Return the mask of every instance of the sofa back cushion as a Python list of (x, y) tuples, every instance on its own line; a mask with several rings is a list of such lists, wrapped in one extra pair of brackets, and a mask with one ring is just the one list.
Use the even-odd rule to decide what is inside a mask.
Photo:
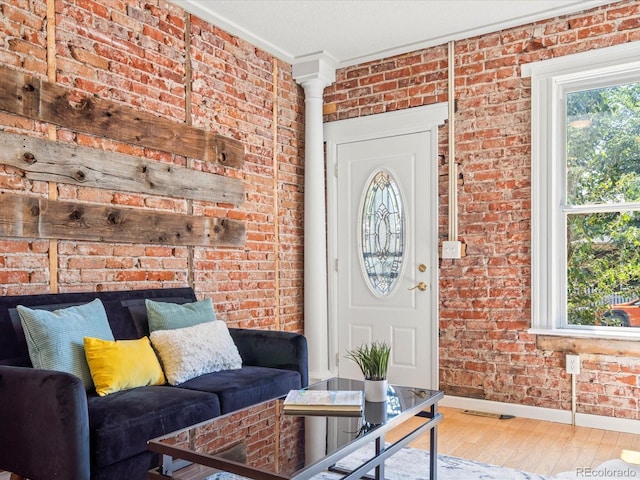
[[(145, 298), (149, 298), (159, 301), (169, 301), (173, 303), (182, 303), (195, 302), (197, 299), (192, 289), (188, 287), (179, 288), (90, 292), (79, 292), (52, 294), (9, 296), (0, 296), (0, 365), (32, 366), (29, 356), (24, 335), (16, 309), (17, 305), (23, 305), (30, 308), (39, 308), (53, 310), (74, 305), (86, 304), (97, 298), (103, 303), (112, 332), (115, 339), (136, 339), (145, 336), (144, 330), (149, 328), (146, 324), (146, 309), (144, 305)], [(135, 323), (130, 311), (136, 304), (142, 307), (141, 314)]]
[[(135, 327), (137, 336), (140, 338), (145, 336), (149, 336), (152, 329), (151, 326), (152, 320), (149, 318), (147, 304), (146, 306), (147, 299), (139, 298), (123, 301), (122, 304), (127, 309)], [(188, 297), (168, 297), (160, 299), (155, 299), (154, 303), (165, 305), (188, 304), (193, 302), (192, 298)]]

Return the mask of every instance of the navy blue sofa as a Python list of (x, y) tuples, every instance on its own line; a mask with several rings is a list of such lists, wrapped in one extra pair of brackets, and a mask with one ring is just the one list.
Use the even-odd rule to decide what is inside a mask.
[(33, 480), (144, 479), (147, 471), (158, 464), (158, 457), (147, 449), (148, 439), (269, 399), (284, 395), (291, 389), (308, 386), (307, 344), (304, 336), (289, 332), (229, 328), (243, 361), (242, 369), (205, 374), (177, 386), (164, 385), (134, 388), (100, 397), (94, 391), (86, 392), (82, 381), (74, 375), (32, 368), (21, 324), (15, 306), (20, 305), (51, 310), (86, 303), (98, 297), (104, 305), (115, 339), (135, 339), (149, 334), (144, 299), (184, 303), (197, 301), (191, 288), (112, 291), (0, 297), (0, 469)]

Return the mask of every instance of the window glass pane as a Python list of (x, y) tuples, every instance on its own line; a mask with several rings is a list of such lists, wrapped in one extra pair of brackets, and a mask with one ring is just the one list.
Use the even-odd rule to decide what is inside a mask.
[(375, 294), (381, 296), (387, 295), (392, 291), (401, 270), (405, 248), (405, 226), (404, 207), (397, 183), (391, 172), (384, 170), (380, 170), (375, 174), (364, 192), (364, 199), (361, 214), (361, 254), (366, 282)]
[(573, 205), (610, 204), (636, 202), (640, 202), (640, 83), (628, 84), (568, 93), (566, 97), (566, 130), (567, 150), (566, 155), (567, 177), (567, 203)]
[[(589, 325), (640, 326), (640, 304), (629, 307), (618, 305), (636, 299), (640, 296), (640, 212), (587, 213), (567, 215), (567, 309), (569, 325)], [(628, 322), (619, 321), (627, 316)]]

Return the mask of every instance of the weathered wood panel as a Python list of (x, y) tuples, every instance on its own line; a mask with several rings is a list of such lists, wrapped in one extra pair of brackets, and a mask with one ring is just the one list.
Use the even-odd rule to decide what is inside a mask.
[(584, 354), (597, 354), (617, 356), (627, 356), (640, 357), (640, 351), (638, 350), (637, 341), (631, 340), (602, 339), (584, 338), (574, 338), (558, 336), (550, 336), (538, 335), (536, 343), (538, 348), (542, 350), (555, 351), (562, 351), (567, 353)]
[(190, 157), (219, 163), (240, 169), (244, 163), (244, 147), (239, 141), (182, 123), (175, 122), (110, 101), (87, 95), (78, 95), (66, 88), (33, 76), (0, 66), (0, 110), (55, 124), (76, 131), (88, 133), (98, 136)]
[(144, 210), (107, 205), (97, 205), (67, 201), (53, 201), (41, 198), (7, 193), (0, 193), (0, 236), (36, 238), (49, 238), (124, 243), (173, 245), (224, 246), (241, 246), (245, 244), (246, 234), (243, 222), (224, 218), (223, 219), (172, 213), (162, 213)]
[(244, 186), (242, 180), (162, 163), (144, 158), (62, 143), (0, 131), (0, 162), (25, 171), (25, 177), (31, 180), (48, 181), (138, 193), (164, 195), (179, 198), (229, 203), (236, 205), (243, 203), (245, 197)]

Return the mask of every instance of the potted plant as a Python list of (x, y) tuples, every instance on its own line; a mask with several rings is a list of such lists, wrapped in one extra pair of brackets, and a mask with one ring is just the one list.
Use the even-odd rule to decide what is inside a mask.
[(387, 373), (391, 346), (386, 341), (374, 341), (351, 350), (347, 351), (346, 357), (354, 361), (363, 373), (365, 386), (365, 397), (366, 401), (379, 402), (386, 400), (387, 382)]

